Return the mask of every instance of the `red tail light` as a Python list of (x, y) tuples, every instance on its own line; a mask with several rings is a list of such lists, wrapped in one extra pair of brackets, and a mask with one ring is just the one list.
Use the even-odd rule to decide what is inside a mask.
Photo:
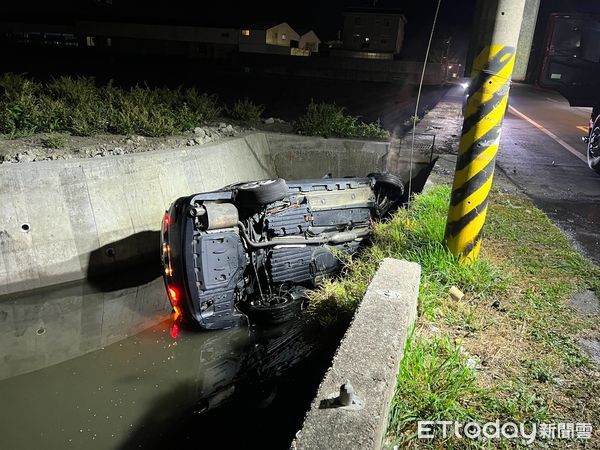
[(168, 231), (168, 227), (170, 223), (170, 217), (168, 213), (165, 213), (163, 220), (163, 231), (166, 233)]

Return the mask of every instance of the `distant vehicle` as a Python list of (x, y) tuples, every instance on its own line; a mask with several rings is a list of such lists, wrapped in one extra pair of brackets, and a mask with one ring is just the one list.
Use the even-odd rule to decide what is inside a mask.
[(544, 58), (539, 80), (541, 86), (556, 90), (568, 100), (571, 106), (581, 106), (593, 108), (589, 124), (589, 134), (583, 139), (587, 144), (588, 165), (600, 174), (600, 16), (585, 14), (551, 14), (547, 34)]
[(366, 242), (371, 232), (373, 221), (386, 215), (399, 204), (403, 195), (403, 184), (399, 177), (383, 173), (373, 173), (364, 178), (332, 178), (292, 181), (273, 179), (230, 185), (219, 190), (180, 198), (174, 202), (164, 216), (161, 235), (162, 259), (166, 289), (174, 310), (185, 319), (204, 329), (221, 329), (236, 326), (246, 317), (253, 323), (264, 324), (285, 322), (295, 316), (307, 301), (306, 290), (325, 276), (336, 273), (342, 266), (341, 254), (353, 254)]

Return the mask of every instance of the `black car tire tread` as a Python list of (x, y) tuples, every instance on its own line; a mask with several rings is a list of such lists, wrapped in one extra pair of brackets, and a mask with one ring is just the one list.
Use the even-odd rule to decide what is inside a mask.
[[(288, 188), (285, 180), (279, 178), (272, 180), (266, 180), (259, 182), (246, 183), (237, 187), (236, 202), (240, 207), (249, 207), (266, 205), (284, 199), (288, 194)], [(267, 182), (269, 184), (259, 184)]]
[(384, 183), (392, 186), (400, 190), (400, 195), (404, 195), (404, 183), (400, 177), (396, 175), (389, 173), (371, 173), (367, 175), (368, 179), (370, 177), (374, 178), (377, 183)]

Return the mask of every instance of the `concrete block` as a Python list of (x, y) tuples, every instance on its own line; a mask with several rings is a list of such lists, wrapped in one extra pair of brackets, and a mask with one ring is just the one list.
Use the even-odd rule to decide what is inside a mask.
[[(420, 266), (415, 263), (386, 258), (381, 264), (364, 297), (337, 351), (331, 367), (326, 374), (306, 416), (302, 429), (298, 433), (292, 449), (380, 449), (387, 429), (388, 415), (398, 372), (408, 334), (416, 318), (417, 300), (420, 282)], [(332, 406), (340, 391), (340, 386), (348, 381), (352, 384), (355, 394), (363, 403), (362, 409), (348, 409)]]

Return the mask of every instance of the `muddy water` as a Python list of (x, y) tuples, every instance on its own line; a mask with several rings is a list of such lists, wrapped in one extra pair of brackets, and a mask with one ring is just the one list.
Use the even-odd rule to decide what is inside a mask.
[(158, 279), (142, 285), (109, 292), (86, 284), (75, 284), (54, 289), (0, 298), (0, 449), (66, 448), (81, 449), (142, 448), (286, 448), (299, 425), (336, 346), (322, 343), (335, 341), (321, 335), (318, 344), (314, 333), (295, 322), (260, 330), (244, 328), (212, 332), (201, 332), (184, 329), (173, 339), (162, 282)]

